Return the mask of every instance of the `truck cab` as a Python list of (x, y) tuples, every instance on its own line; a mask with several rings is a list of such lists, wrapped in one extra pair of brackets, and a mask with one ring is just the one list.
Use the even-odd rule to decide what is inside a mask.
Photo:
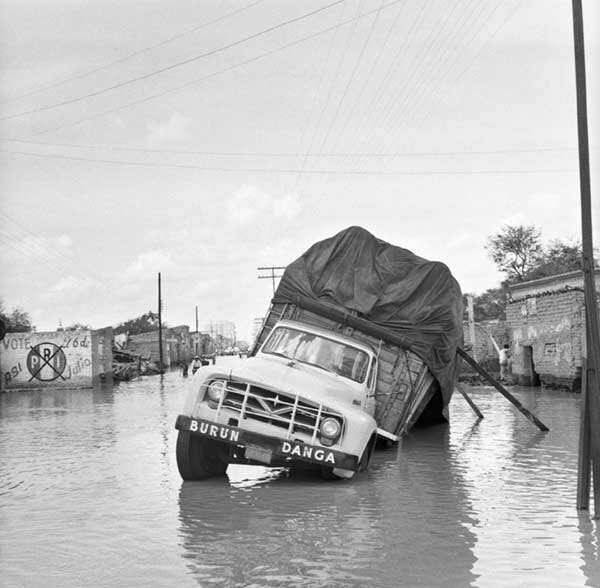
[(367, 468), (376, 441), (377, 427), (374, 417), (377, 370), (377, 355), (369, 345), (332, 331), (297, 321), (283, 320), (275, 325), (254, 356), (200, 368), (194, 376), (183, 411), (177, 418), (176, 426), (179, 430), (177, 456), (179, 471), (184, 479), (199, 479), (224, 473), (228, 463), (245, 463), (282, 467), (318, 469), (325, 478), (352, 478), (356, 472)]

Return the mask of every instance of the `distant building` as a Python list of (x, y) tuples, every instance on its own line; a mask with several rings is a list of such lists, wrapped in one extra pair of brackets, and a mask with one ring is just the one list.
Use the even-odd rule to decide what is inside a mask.
[[(193, 353), (192, 339), (187, 325), (180, 325), (180, 326), (163, 329), (162, 338), (162, 346), (163, 360), (165, 367), (169, 367), (177, 365), (180, 361), (190, 361)], [(126, 349), (131, 353), (138, 355), (147, 360), (158, 363), (160, 358), (159, 337), (158, 329), (154, 331), (128, 336)]]
[(192, 355), (205, 356), (213, 355), (215, 352), (215, 346), (208, 332), (195, 331), (190, 333), (191, 341), (191, 347)]
[[(512, 285), (509, 288), (511, 299), (506, 308), (506, 319), (512, 354), (512, 371), (519, 385), (540, 385), (563, 387), (579, 392), (581, 385), (582, 356), (585, 349), (585, 312), (582, 271), (576, 271)], [(596, 290), (600, 290), (600, 270), (595, 271)]]
[(234, 323), (230, 321), (212, 321), (205, 325), (203, 331), (209, 334), (210, 338), (214, 341), (216, 349), (216, 353), (219, 354), (229, 348), (233, 348), (236, 344), (236, 327)]

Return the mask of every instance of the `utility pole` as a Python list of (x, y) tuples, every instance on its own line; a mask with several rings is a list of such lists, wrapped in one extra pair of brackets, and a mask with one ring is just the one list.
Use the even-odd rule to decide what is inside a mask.
[(477, 361), (477, 354), (476, 337), (474, 316), (473, 301), (473, 297), (471, 294), (467, 294), (467, 305), (468, 317), (469, 333), (471, 345), (471, 353), (474, 359)]
[(259, 267), (257, 268), (259, 272), (264, 271), (271, 271), (270, 275), (258, 275), (258, 279), (272, 279), (273, 295), (275, 292), (275, 279), (283, 277), (280, 275), (276, 275), (276, 270), (285, 270), (287, 266), (268, 266), (264, 267)]
[(591, 206), (591, 192), (586, 91), (585, 58), (582, 4), (581, 0), (572, 0), (576, 86), (580, 183), (582, 237), (582, 260), (586, 322), (586, 355), (583, 359), (582, 372), (582, 407), (578, 477), (577, 509), (589, 509), (590, 464), (592, 466), (594, 499), (594, 518), (600, 519), (600, 380), (599, 376), (600, 364), (600, 341), (594, 269)]
[(162, 309), (161, 286), (161, 274), (159, 271), (158, 276), (158, 311), (159, 333), (159, 355), (160, 373), (163, 374), (164, 373), (163, 364), (164, 366), (163, 357), (162, 331)]
[(198, 307), (196, 304), (195, 311), (195, 328), (196, 336), (195, 351), (195, 355), (199, 354), (198, 353), (198, 351), (199, 343), (198, 345), (199, 339), (199, 333), (198, 312)]

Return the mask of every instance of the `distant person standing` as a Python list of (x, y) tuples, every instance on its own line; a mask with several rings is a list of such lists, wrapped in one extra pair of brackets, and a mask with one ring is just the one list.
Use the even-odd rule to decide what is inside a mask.
[(199, 357), (200, 356), (195, 356), (193, 360), (191, 365), (192, 369), (192, 374), (196, 374), (195, 373), (202, 365), (202, 363)]
[(500, 376), (500, 381), (506, 381), (508, 377), (509, 373), (510, 359), (510, 349), (508, 344), (504, 344), (502, 349), (499, 350)]

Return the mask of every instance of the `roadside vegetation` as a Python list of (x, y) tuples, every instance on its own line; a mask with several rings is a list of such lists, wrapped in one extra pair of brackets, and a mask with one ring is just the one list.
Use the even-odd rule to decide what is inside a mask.
[[(473, 294), (474, 321), (497, 320), (504, 320), (509, 285), (582, 269), (582, 248), (580, 242), (568, 240), (554, 240), (547, 243), (542, 243), (541, 230), (533, 225), (504, 225), (498, 233), (489, 236), (485, 247), (489, 256), (505, 277), (499, 286), (489, 289), (478, 295)], [(598, 254), (595, 252), (596, 266), (598, 266)], [(463, 298), (466, 307), (466, 293)]]

